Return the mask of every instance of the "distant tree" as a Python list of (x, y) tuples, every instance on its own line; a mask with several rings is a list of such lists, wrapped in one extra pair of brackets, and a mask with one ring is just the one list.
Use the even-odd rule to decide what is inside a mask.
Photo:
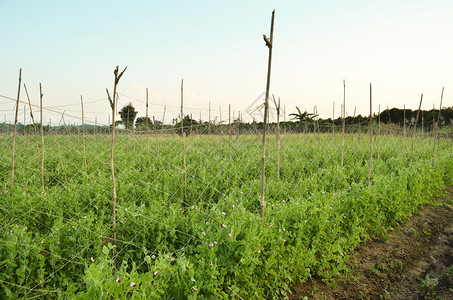
[[(118, 128), (119, 125), (123, 125), (123, 122), (120, 120), (116, 120), (115, 123), (115, 128)], [(111, 124), (110, 127), (111, 129)]]
[(120, 110), (119, 113), (121, 117), (122, 123), (125, 127), (127, 129), (133, 129), (134, 125), (134, 121), (137, 114), (138, 113), (132, 105), (133, 104), (129, 103)]
[[(191, 127), (191, 125), (194, 126), (199, 124), (196, 120), (192, 119), (191, 118), (189, 115), (186, 115), (183, 120), (184, 133), (187, 137), (191, 132), (190, 133)], [(181, 134), (181, 122), (178, 122), (174, 125), (177, 130), (178, 134)]]
[[(136, 128), (142, 130), (151, 129), (152, 127), (152, 122), (150, 118), (144, 117), (140, 117), (136, 119), (135, 124)], [(148, 128), (145, 127), (148, 125)]]
[(148, 122), (146, 117), (140, 117), (136, 119), (135, 123), (136, 129), (142, 130), (146, 130), (146, 124), (148, 124), (148, 129), (152, 129), (154, 130), (163, 128), (162, 127), (162, 122), (157, 120), (150, 120), (152, 119), (148, 117)]

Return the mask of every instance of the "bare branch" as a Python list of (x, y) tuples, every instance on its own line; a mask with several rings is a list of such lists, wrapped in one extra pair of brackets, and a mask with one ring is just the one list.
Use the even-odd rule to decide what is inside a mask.
[(109, 93), (108, 89), (106, 87), (107, 96), (108, 94), (108, 99), (110, 103), (111, 108), (113, 109), (114, 108), (113, 103), (113, 102)]

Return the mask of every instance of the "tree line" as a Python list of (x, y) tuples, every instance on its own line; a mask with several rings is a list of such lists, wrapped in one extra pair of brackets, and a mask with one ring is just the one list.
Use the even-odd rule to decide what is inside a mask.
[[(415, 124), (416, 117), (418, 110), (392, 108), (373, 115), (374, 121), (384, 124), (393, 124), (402, 128), (406, 123), (406, 127), (414, 127), (421, 128), (427, 131), (431, 131), (438, 117), (439, 111), (435, 109), (429, 110), (421, 110), (417, 124)], [(263, 122), (244, 122), (239, 118), (232, 120), (231, 125), (220, 123), (197, 120), (193, 119), (190, 115), (186, 115), (183, 119), (184, 135), (195, 134), (230, 134), (232, 129), (235, 134), (256, 132), (263, 129)], [(342, 126), (343, 120), (341, 117), (334, 119), (330, 118), (324, 119), (306, 111), (302, 112), (297, 106), (295, 112), (288, 115), (292, 118), (288, 121), (280, 122), (282, 129), (292, 132), (311, 132), (315, 131), (324, 132), (332, 132), (332, 127), (339, 128)], [(125, 127), (119, 130), (132, 131), (160, 130), (165, 129), (172, 130), (181, 135), (181, 122), (178, 117), (172, 120), (172, 124), (163, 124), (161, 121), (147, 117), (137, 117), (138, 113), (132, 104), (128, 102), (118, 113), (122, 119), (115, 122), (117, 128), (121, 125)], [(81, 125), (56, 126), (44, 125), (43, 129), (46, 134), (50, 132), (63, 134), (77, 132), (81, 130)], [(369, 123), (369, 116), (356, 115), (358, 116), (347, 116), (345, 119), (345, 125), (349, 127), (367, 127)], [(444, 127), (451, 126), (453, 121), (453, 107), (442, 108), (439, 120), (439, 127)], [(108, 132), (111, 127), (98, 125), (85, 124), (85, 132), (89, 134), (96, 133)], [(33, 133), (34, 127), (39, 128), (40, 123), (23, 125), (19, 122), (16, 129), (20, 133), (28, 132)], [(0, 132), (9, 132), (13, 130), (14, 125), (9, 123), (4, 122), (0, 124)], [(270, 123), (268, 127), (272, 128), (276, 127), (276, 123)]]

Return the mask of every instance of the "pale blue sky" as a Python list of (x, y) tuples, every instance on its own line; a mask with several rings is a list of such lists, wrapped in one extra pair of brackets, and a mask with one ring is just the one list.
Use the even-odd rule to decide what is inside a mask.
[[(38, 84), (42, 81), (44, 92), (44, 106), (66, 114), (79, 115), (80, 93), (85, 97), (87, 121), (106, 122), (109, 111), (108, 100), (89, 103), (106, 97), (105, 87), (112, 89), (113, 76), (112, 72), (116, 65), (129, 66), (119, 85), (120, 106), (130, 101), (138, 108), (140, 117), (145, 115), (145, 87), (150, 91), (150, 115), (161, 119), (164, 103), (167, 107), (166, 122), (177, 115), (180, 98), (180, 80), (184, 78), (186, 112), (207, 120), (208, 101), (211, 101), (213, 119), (219, 112), (222, 105), (222, 119), (226, 118), (229, 103), (235, 111), (247, 109), (265, 89), (268, 51), (262, 39), (262, 34), (269, 34), (271, 11), (276, 8), (274, 47), (271, 86), (271, 93), (280, 96), (288, 114), (295, 111), (295, 106), (312, 111), (315, 104), (322, 117), (331, 116), (333, 100), (338, 117), (343, 95), (342, 79), (346, 79), (346, 111), (351, 116), (356, 105), (358, 113), (369, 114), (369, 82), (373, 84), (374, 110), (401, 106), (417, 109), (420, 93), (424, 93), (424, 109), (439, 105), (441, 89), (445, 85), (444, 106), (453, 106), (453, 42), (450, 35), (453, 25), (453, 1), (190, 1), (12, 1), (0, 0), (1, 53), (0, 58), (0, 95), (16, 98), (19, 67), (23, 69), (23, 82), (27, 84), (33, 103), (38, 104)], [(0, 97), (0, 121), (13, 119), (14, 102)], [(61, 118), (55, 113), (47, 112), (45, 118), (56, 122)], [(20, 100), (26, 100), (24, 90)]]

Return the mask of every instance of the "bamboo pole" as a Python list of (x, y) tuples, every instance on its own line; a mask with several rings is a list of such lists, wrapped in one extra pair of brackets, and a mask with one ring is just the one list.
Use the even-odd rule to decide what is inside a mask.
[(183, 161), (184, 181), (184, 201), (185, 205), (189, 205), (187, 203), (187, 183), (186, 164), (186, 153), (185, 140), (184, 135), (185, 137), (184, 130), (184, 125), (183, 102), (183, 78), (181, 81), (181, 133), (183, 148)]
[(265, 109), (264, 115), (263, 130), (262, 153), (262, 168), (261, 189), (261, 200), (260, 205), (261, 213), (261, 217), (264, 221), (265, 199), (265, 156), (266, 134), (266, 127), (268, 120), (269, 94), (270, 87), (271, 67), (272, 56), (273, 40), (273, 33), (274, 25), (275, 9), (272, 13), (270, 36), (269, 40), (264, 34), (263, 36), (265, 43), (269, 50), (268, 67), (267, 79), (266, 90), (266, 96), (264, 105)]
[(406, 115), (405, 104), (403, 107), (403, 148), (405, 153), (406, 149), (406, 144), (405, 146), (406, 142)]
[(228, 127), (229, 143), (229, 159), (231, 162), (231, 103), (229, 106), (229, 122)]
[(208, 134), (211, 135), (211, 103), (209, 100), (209, 107), (208, 122), (209, 120), (208, 127)]
[(111, 98), (107, 88), (106, 90), (112, 111), (112, 115), (111, 148), (111, 156), (110, 163), (112, 178), (112, 182), (113, 204), (113, 233), (114, 235), (113, 240), (115, 243), (117, 239), (116, 236), (116, 210), (117, 198), (116, 187), (114, 167), (114, 157), (115, 135), (115, 116), (117, 97), (117, 86), (121, 77), (122, 77), (127, 68), (126, 66), (120, 74), (119, 71), (119, 66), (117, 66), (114, 71), (114, 75), (115, 77), (114, 82), (113, 99)]
[(223, 135), (222, 126), (222, 113), (221, 106), (219, 106), (219, 121), (220, 135)]
[(280, 183), (280, 139), (280, 97), (277, 103), (273, 94), (273, 98), (277, 113), (277, 132), (276, 136), (277, 148), (277, 183)]
[(378, 161), (380, 158), (380, 122), (381, 118), (380, 105), (378, 107), (378, 133), (376, 138), (378, 146)]
[(24, 154), (26, 151), (26, 107), (24, 104), (24, 120), (23, 127), (24, 143), (23, 141), (24, 149)]
[(284, 104), (283, 111), (284, 127), (284, 133), (286, 136), (286, 107)]
[(432, 166), (434, 166), (435, 158), (436, 142), (438, 138), (437, 133), (438, 128), (438, 124), (440, 120), (442, 106), (442, 102), (443, 98), (444, 87), (442, 88), (441, 97), (439, 111), (439, 112), (438, 116), (437, 121), (434, 126), (435, 126), (434, 142), (433, 147), (432, 164)]
[(159, 161), (160, 152), (160, 148), (158, 136), (159, 132), (157, 127), (157, 123), (154, 116), (153, 115), (153, 119), (155, 136), (157, 151), (157, 158)]
[(334, 136), (335, 124), (334, 119), (335, 121), (334, 115), (335, 117), (335, 102), (333, 102), (333, 107), (332, 122), (332, 145), (334, 142)]
[[(351, 133), (351, 156), (353, 157), (355, 154), (355, 150), (354, 137), (353, 130), (355, 129), (353, 129)], [(354, 124), (356, 112), (356, 106), (354, 106), (354, 111), (351, 123), (353, 123), (350, 125), (352, 125), (351, 127), (355, 128), (355, 122)]]
[(409, 166), (413, 165), (412, 164), (413, 158), (414, 147), (414, 144), (416, 129), (420, 112), (421, 108), (422, 101), (423, 97), (423, 94), (421, 94), (421, 100), (420, 98), (419, 108), (417, 112), (415, 123), (412, 135), (412, 141), (411, 154)]
[(344, 153), (345, 135), (345, 80), (343, 80), (344, 90), (344, 95), (342, 111), (343, 116), (342, 121), (343, 121), (342, 124), (342, 148), (341, 161), (341, 165), (343, 168), (344, 158)]
[(149, 178), (150, 166), (150, 155), (149, 136), (149, 114), (148, 94), (148, 88), (146, 88), (146, 122), (145, 120), (146, 126), (147, 144), (147, 161), (148, 165), (147, 172)]
[(46, 192), (45, 191), (44, 180), (44, 162), (45, 152), (44, 147), (45, 143), (44, 143), (43, 124), (42, 104), (43, 95), (42, 91), (42, 87), (41, 83), (39, 84), (40, 88), (40, 119), (41, 139), (41, 175), (42, 189), (42, 193)]
[(12, 163), (11, 182), (11, 191), (14, 187), (14, 182), (15, 162), (15, 147), (17, 128), (18, 111), (19, 107), (20, 90), (21, 86), (21, 77), (22, 69), (20, 69), (19, 74), (19, 80), (17, 96), (16, 102), (15, 113), (15, 119), (13, 136), (12, 155)]
[(373, 138), (373, 133), (372, 124), (373, 120), (372, 109), (372, 86), (370, 82), (370, 85), (370, 126), (370, 151), (369, 160), (368, 179), (368, 186), (370, 186), (371, 180), (371, 174), (372, 156)]
[[(451, 138), (451, 142), (450, 153), (450, 157), (452, 157), (453, 155), (453, 133), (452, 131)], [(452, 130), (453, 132), (453, 120), (451, 120), (451, 124)]]
[[(237, 126), (237, 135), (236, 139), (238, 143), (239, 141), (240, 130), (241, 118), (241, 113), (242, 112), (238, 111), (238, 117), (237, 121), (238, 119)], [(268, 130), (268, 135), (269, 133), (269, 128)]]
[(84, 161), (84, 165), (85, 171), (87, 168), (86, 153), (85, 138), (85, 134), (84, 117), (84, 110), (82, 94), (80, 98), (81, 100), (82, 118), (82, 139), (83, 149)]

